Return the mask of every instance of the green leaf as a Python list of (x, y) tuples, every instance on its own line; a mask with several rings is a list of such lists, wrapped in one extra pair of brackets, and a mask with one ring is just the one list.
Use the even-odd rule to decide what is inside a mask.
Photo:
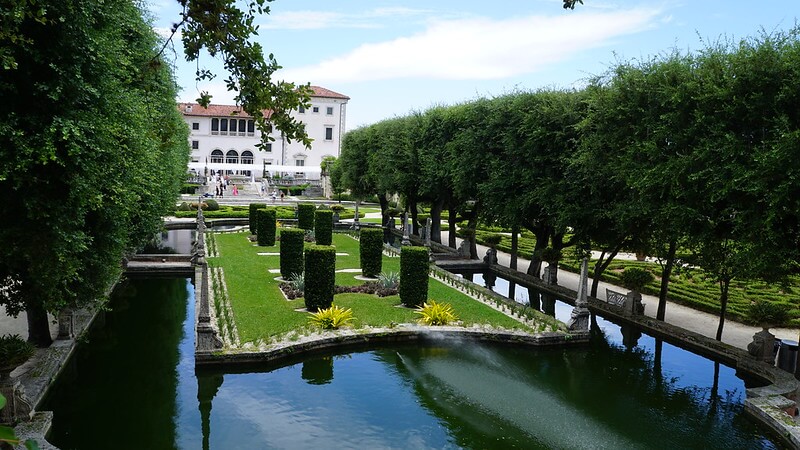
[(15, 442), (18, 440), (16, 436), (13, 428), (5, 426), (0, 426), (0, 442), (5, 441), (11, 441)]
[(0, 395), (0, 410), (5, 407), (6, 403), (6, 401), (5, 397), (1, 394)]
[(31, 439), (29, 439), (25, 441), (25, 447), (29, 450), (39, 450), (39, 446), (38, 446), (37, 442)]

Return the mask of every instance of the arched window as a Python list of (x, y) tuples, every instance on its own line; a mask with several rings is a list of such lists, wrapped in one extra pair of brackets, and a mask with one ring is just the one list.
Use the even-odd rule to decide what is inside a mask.
[(217, 149), (211, 152), (211, 158), (210, 162), (213, 163), (223, 163), (223, 153), (221, 150)]
[(253, 164), (253, 154), (250, 150), (246, 150), (242, 152), (241, 157), (241, 164)]
[(239, 157), (238, 153), (234, 150), (229, 150), (226, 154), (226, 158), (225, 162), (229, 164), (238, 164), (239, 162)]

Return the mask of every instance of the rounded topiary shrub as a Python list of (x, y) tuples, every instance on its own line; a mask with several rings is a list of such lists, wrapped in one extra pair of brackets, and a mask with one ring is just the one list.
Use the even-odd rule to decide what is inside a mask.
[(221, 208), (220, 207), (217, 201), (213, 199), (205, 199), (203, 202), (206, 206), (202, 208), (207, 211), (217, 211)]
[(315, 212), (314, 227), (316, 243), (319, 245), (332, 245), (333, 221), (333, 212), (330, 210), (317, 210)]
[(426, 300), (428, 295), (429, 263), (429, 256), (427, 247), (413, 247), (407, 246), (402, 248), (400, 255), (400, 284), (398, 292), (402, 303), (408, 307), (417, 307), (422, 305)]
[(304, 230), (297, 228), (282, 228), (280, 232), (280, 272), (283, 279), (287, 280), (291, 278), (293, 274), (299, 274), (303, 273), (304, 267)]
[(257, 228), (256, 232), (259, 246), (275, 246), (276, 226), (276, 211), (271, 208), (267, 209), (259, 209), (256, 211), (257, 223)]
[(335, 264), (336, 258), (334, 246), (311, 245), (305, 249), (305, 285), (304, 296), (306, 309), (310, 312), (315, 312), (321, 309), (330, 308), (333, 302), (335, 283)]
[(383, 230), (376, 228), (364, 228), (360, 230), (360, 263), (363, 277), (375, 277), (382, 272)]
[(313, 204), (298, 204), (298, 227), (305, 230), (314, 230), (314, 220), (316, 208)]
[(644, 269), (636, 267), (627, 267), (622, 273), (620, 277), (623, 286), (635, 292), (642, 292), (644, 287), (655, 279), (652, 273)]
[(257, 234), (257, 225), (256, 223), (257, 219), (256, 214), (256, 210), (261, 209), (265, 209), (267, 204), (251, 203), (249, 205), (249, 227), (251, 234)]

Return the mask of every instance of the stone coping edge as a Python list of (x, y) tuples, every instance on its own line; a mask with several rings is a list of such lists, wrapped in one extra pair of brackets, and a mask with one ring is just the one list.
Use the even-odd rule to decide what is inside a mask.
[(465, 340), (536, 347), (574, 346), (587, 344), (589, 340), (589, 332), (574, 332), (570, 334), (559, 332), (546, 332), (539, 334), (531, 334), (506, 330), (453, 327), (441, 327), (401, 326), (391, 328), (376, 328), (353, 330), (341, 330), (326, 332), (291, 342), (286, 341), (268, 346), (262, 350), (234, 349), (212, 352), (195, 352), (195, 364), (196, 368), (230, 366), (260, 363), (276, 363), (300, 355), (324, 353), (332, 351), (400, 343), (433, 341), (450, 342)]

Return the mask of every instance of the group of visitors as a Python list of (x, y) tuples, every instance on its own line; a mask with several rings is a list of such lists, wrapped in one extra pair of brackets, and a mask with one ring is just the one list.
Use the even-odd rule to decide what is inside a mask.
[(229, 186), (231, 187), (232, 195), (237, 196), (238, 194), (238, 188), (235, 183), (231, 183), (229, 175), (222, 175), (219, 173), (213, 175), (212, 179), (215, 187), (215, 197), (223, 197), (225, 192)]

